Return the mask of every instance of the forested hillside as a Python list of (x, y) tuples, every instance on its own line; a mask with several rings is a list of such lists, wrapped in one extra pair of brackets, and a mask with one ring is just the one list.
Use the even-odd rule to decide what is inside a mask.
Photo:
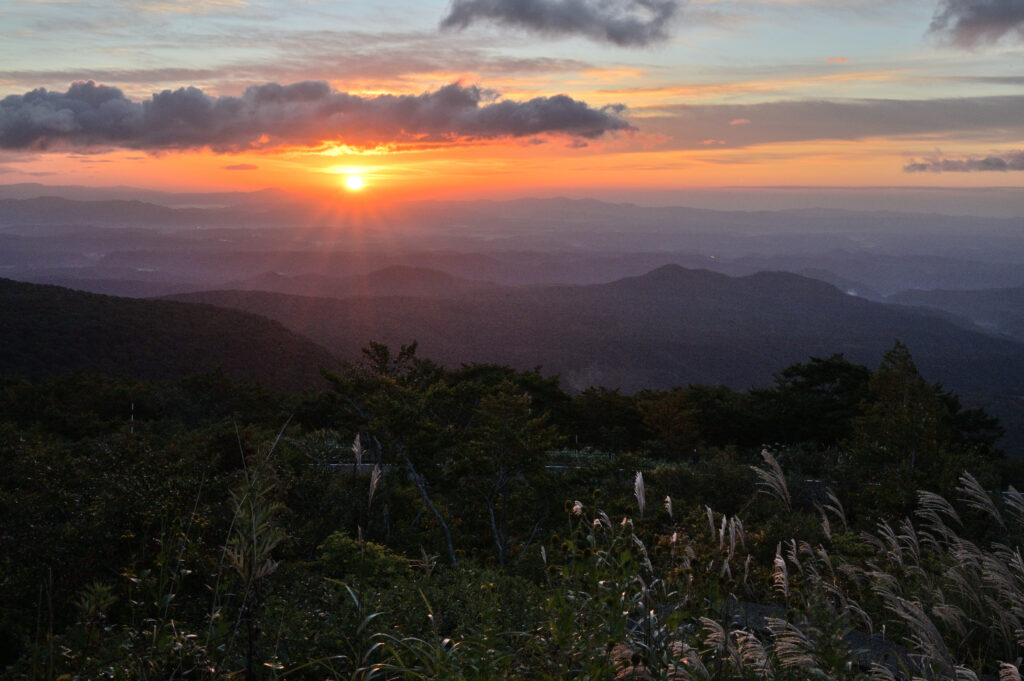
[(909, 305), (923, 306), (944, 311), (970, 321), (991, 332), (1008, 336), (1020, 341), (1024, 341), (1024, 287), (972, 290), (906, 290), (888, 297), (889, 301)]
[(287, 396), (234, 382), (222, 373), (160, 382), (81, 376), (36, 381), (8, 378), (0, 382), (0, 542), (0, 661), (6, 678), (228, 679), (603, 679), (894, 678), (957, 679), (1004, 675), (1016, 659), (1024, 577), (1019, 555), (1024, 536), (1023, 467), (994, 448), (999, 424), (921, 376), (906, 345), (893, 345), (876, 368), (863, 367), (835, 354), (780, 368), (770, 387), (743, 392), (699, 385), (631, 394), (596, 388), (569, 396), (555, 378), (486, 363), (447, 369), (419, 355), (415, 346), (369, 345), (358, 361), (328, 374), (328, 388)]
[(874, 366), (897, 338), (910, 345), (925, 374), (961, 395), (969, 404), (988, 408), (1006, 422), (1013, 448), (1024, 453), (1024, 345), (1008, 339), (991, 337), (928, 311), (885, 305), (846, 294), (824, 282), (788, 273), (766, 272), (744, 277), (730, 277), (709, 271), (666, 266), (644, 275), (601, 285), (479, 289), (438, 297), (399, 297), (311, 298), (256, 291), (214, 291), (175, 296), (180, 299), (266, 314), (347, 359), (357, 358), (360, 347), (373, 340), (398, 345), (416, 339), (423, 353), (453, 368), (464, 362), (498, 362), (526, 370), (537, 366), (560, 377), (571, 390), (602, 386), (631, 391), (691, 384), (725, 385), (738, 389), (767, 385), (779, 366), (840, 352), (853, 362)]
[(336, 363), (331, 354), (307, 339), (266, 318), (252, 314), (180, 302), (135, 300), (98, 295), (56, 287), (20, 283), (0, 278), (0, 348), (0, 374), (30, 378), (57, 376), (77, 371), (93, 371), (111, 375), (144, 378), (168, 378), (220, 368), (235, 378), (261, 382), (270, 387), (297, 390), (313, 386), (319, 381), (319, 367)]
[(774, 369), (810, 356), (842, 352), (856, 361), (874, 364), (897, 337), (909, 343), (928, 372), (962, 392), (1024, 390), (1024, 345), (965, 330), (936, 315), (884, 305), (848, 295), (823, 282), (787, 273), (764, 273), (735, 278), (708, 271), (666, 266), (641, 276), (600, 285), (487, 289), (440, 298), (401, 297), (307, 298), (262, 292), (216, 291), (178, 295), (176, 299), (236, 308), (269, 316), (349, 359), (366, 343), (379, 339), (395, 345), (417, 339), (424, 352), (452, 367), (463, 361), (495, 361), (525, 368), (537, 366), (562, 375), (571, 386), (582, 388), (595, 384), (631, 390), (697, 383), (720, 383), (739, 388), (768, 382)]

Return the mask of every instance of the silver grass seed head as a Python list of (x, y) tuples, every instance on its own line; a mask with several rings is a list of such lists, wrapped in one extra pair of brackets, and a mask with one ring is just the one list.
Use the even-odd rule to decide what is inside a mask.
[(999, 681), (1022, 681), (1019, 667), (1014, 664), (1003, 662), (999, 662)]
[(351, 448), (357, 465), (361, 464), (363, 456), (363, 449), (360, 435), (358, 432), (355, 437)]
[(372, 471), (368, 496), (368, 507), (372, 505), (373, 498), (376, 491), (379, 486), (382, 476), (382, 472), (379, 463), (376, 463)]
[(635, 475), (634, 486), (634, 493), (637, 501), (638, 507), (641, 516), (642, 518), (646, 504), (644, 481), (642, 472), (637, 471)]

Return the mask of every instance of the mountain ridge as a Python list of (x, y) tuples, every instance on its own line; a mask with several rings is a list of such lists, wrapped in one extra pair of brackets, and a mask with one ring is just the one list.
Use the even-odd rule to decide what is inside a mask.
[(255, 314), (170, 300), (141, 300), (82, 292), (51, 285), (28, 284), (0, 278), (0, 307), (5, 311), (0, 322), (0, 374), (35, 379), (57, 376), (83, 370), (118, 376), (161, 379), (220, 369), (237, 379), (261, 382), (266, 387), (285, 390), (301, 390), (320, 383), (320, 366), (334, 366), (337, 361), (330, 352), (275, 321)]
[[(964, 329), (928, 311), (889, 306), (846, 294), (830, 284), (788, 273), (763, 273), (739, 277), (673, 266), (606, 284), (503, 289), (482, 295), (433, 300), (408, 296), (380, 299), (361, 297), (346, 300), (226, 291), (207, 291), (171, 297), (261, 311), (348, 358), (371, 339), (396, 344), (418, 340), (426, 355), (445, 362), (490, 361), (529, 367), (538, 365), (570, 377), (588, 373), (588, 357), (602, 366), (589, 368), (592, 375), (618, 376), (609, 388), (668, 387), (688, 381), (721, 382), (741, 389), (771, 381), (771, 371), (806, 358), (846, 351), (851, 360), (873, 365), (897, 338), (908, 344), (928, 373), (964, 392), (975, 392), (995, 377), (1005, 385), (1005, 370), (992, 367), (994, 357), (1008, 358), (1021, 367), (1021, 380), (1013, 387), (1024, 389), (1024, 345)], [(971, 371), (949, 371), (961, 354), (967, 363), (983, 361), (986, 379), (971, 379)], [(659, 353), (677, 358), (660, 367), (650, 357)], [(678, 359), (681, 348), (692, 354), (692, 360)]]

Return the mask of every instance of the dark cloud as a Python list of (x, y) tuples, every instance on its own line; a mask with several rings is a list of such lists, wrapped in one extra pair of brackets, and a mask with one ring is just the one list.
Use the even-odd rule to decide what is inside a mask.
[(453, 0), (449, 13), (441, 21), (441, 28), (465, 28), (471, 24), (481, 20), (533, 31), (546, 35), (578, 35), (622, 46), (642, 46), (668, 38), (667, 25), (680, 9), (680, 0)]
[(1016, 33), (1020, 37), (1024, 38), (1024, 0), (942, 0), (931, 22), (930, 31), (956, 45), (963, 47), (975, 47), (979, 45), (994, 42), (1008, 34)]
[(247, 88), (241, 96), (213, 97), (193, 87), (162, 91), (143, 101), (132, 101), (118, 88), (87, 82), (74, 83), (65, 93), (41, 89), (0, 99), (0, 148), (44, 150), (56, 146), (79, 148), (114, 147), (149, 150), (209, 148), (221, 152), (280, 146), (314, 146), (327, 141), (359, 146), (438, 143), (530, 136), (551, 133), (592, 140), (612, 131), (633, 129), (622, 117), (622, 106), (595, 108), (564, 95), (520, 101), (502, 100), (494, 92), (455, 83), (421, 95), (383, 95), (368, 98), (334, 90), (325, 82), (303, 82), (290, 85), (271, 83)]
[(912, 173), (917, 172), (993, 172), (1024, 171), (1024, 150), (1009, 152), (1001, 156), (976, 157), (955, 159), (947, 158), (932, 158), (921, 161), (915, 161), (904, 166), (904, 172)]

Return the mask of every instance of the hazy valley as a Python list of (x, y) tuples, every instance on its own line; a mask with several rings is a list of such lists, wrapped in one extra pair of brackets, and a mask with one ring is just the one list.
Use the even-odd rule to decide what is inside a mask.
[[(145, 196), (164, 205), (126, 199), (123, 190), (89, 202), (85, 189), (65, 188), (63, 197), (42, 196), (44, 188), (9, 187), (0, 202), (0, 273), (13, 279), (128, 297), (175, 297), (268, 317), (317, 344), (335, 360), (355, 360), (371, 340), (396, 346), (416, 340), (422, 354), (454, 367), (466, 362), (491, 362), (558, 375), (569, 390), (600, 386), (631, 391), (699, 383), (742, 389), (770, 384), (773, 374), (791, 363), (842, 352), (850, 361), (873, 366), (897, 338), (908, 345), (925, 374), (1002, 418), (1014, 447), (1024, 442), (1024, 354), (1016, 295), (1024, 284), (1024, 247), (1021, 220), (833, 210), (737, 212), (639, 206), (558, 199), (397, 205), (368, 215), (307, 206), (281, 193)], [(132, 347), (161, 335), (157, 302), (146, 313), (145, 333), (118, 341)], [(233, 361), (177, 342), (176, 347), (200, 367)], [(41, 366), (111, 368), (74, 352), (61, 361), (35, 360)], [(77, 321), (53, 322), (59, 330), (101, 315), (81, 312)], [(302, 361), (288, 357), (267, 364), (308, 363), (316, 353), (305, 349)], [(93, 300), (68, 297), (63, 302), (69, 312)], [(132, 373), (133, 362), (123, 362), (117, 373)], [(243, 326), (224, 317), (221, 328)]]

